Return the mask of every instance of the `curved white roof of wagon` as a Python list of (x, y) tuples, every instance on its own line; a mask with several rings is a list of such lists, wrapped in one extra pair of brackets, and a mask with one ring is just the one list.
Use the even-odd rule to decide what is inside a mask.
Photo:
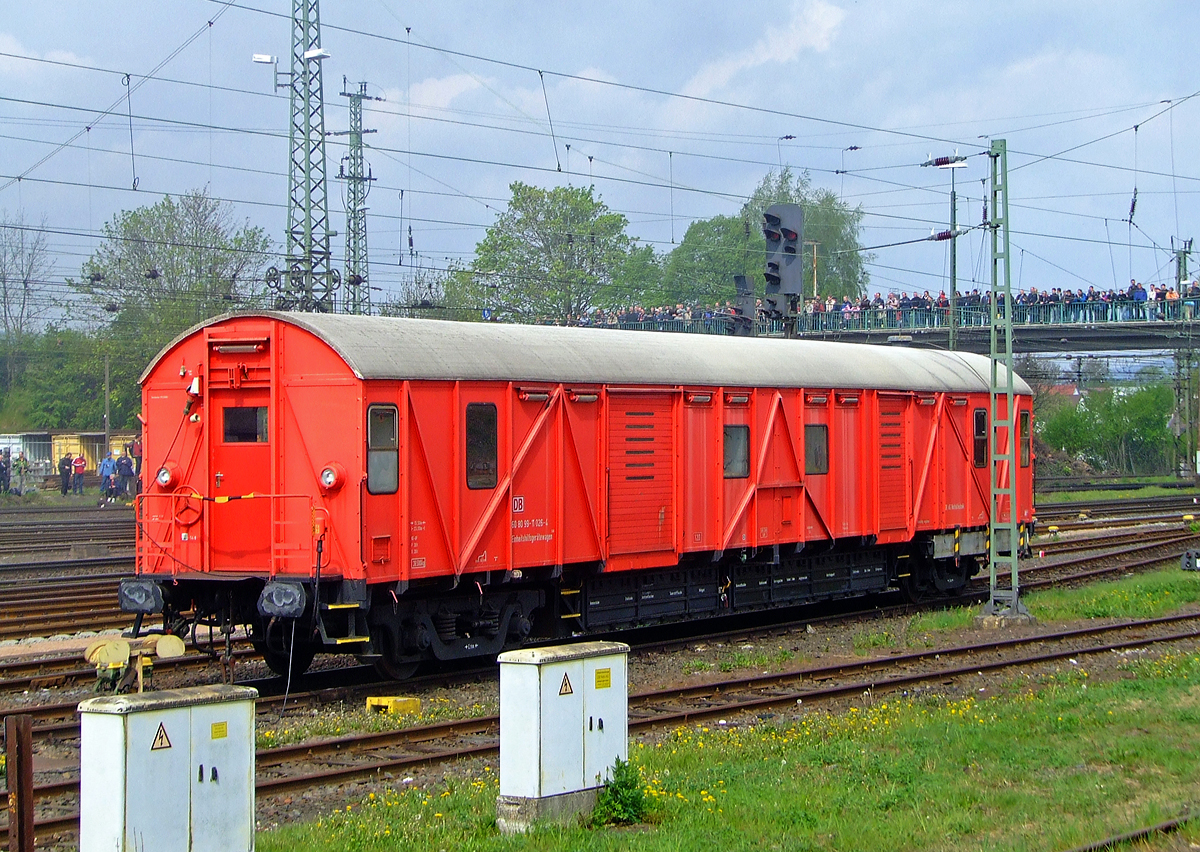
[[(360, 379), (494, 380), (534, 382), (742, 387), (866, 388), (890, 390), (988, 392), (990, 359), (969, 353), (835, 342), (510, 324), (477, 323), (295, 312), (264, 312), (219, 316), (187, 331), (165, 348), (144, 371), (141, 382), (176, 344), (200, 328), (238, 317), (264, 316), (285, 321), (314, 334), (339, 354)], [(1014, 387), (1019, 394), (1032, 392), (1019, 375)]]

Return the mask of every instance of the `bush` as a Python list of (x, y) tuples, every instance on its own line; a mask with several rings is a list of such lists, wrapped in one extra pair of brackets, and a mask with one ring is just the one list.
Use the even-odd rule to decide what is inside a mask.
[(643, 820), (647, 811), (648, 804), (642, 781), (640, 768), (629, 762), (618, 758), (613, 768), (611, 778), (600, 792), (592, 816), (592, 825), (597, 826), (611, 824), (633, 824)]

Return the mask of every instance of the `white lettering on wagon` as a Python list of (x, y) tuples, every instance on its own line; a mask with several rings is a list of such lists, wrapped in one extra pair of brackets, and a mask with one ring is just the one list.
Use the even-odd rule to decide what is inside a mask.
[(554, 534), (552, 529), (550, 532), (542, 534), (533, 534), (513, 535), (512, 540), (513, 544), (524, 543), (534, 543), (549, 542), (553, 541)]

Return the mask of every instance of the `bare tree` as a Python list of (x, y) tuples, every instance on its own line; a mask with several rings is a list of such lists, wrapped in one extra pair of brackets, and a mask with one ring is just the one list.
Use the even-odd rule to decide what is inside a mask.
[(3, 334), (6, 386), (10, 388), (20, 372), (20, 357), (24, 350), (27, 337), (40, 331), (43, 319), (54, 305), (49, 293), (48, 280), (54, 269), (54, 263), (48, 251), (45, 235), (46, 221), (44, 217), (39, 227), (27, 226), (22, 212), (11, 219), (6, 211), (0, 214), (0, 330)]

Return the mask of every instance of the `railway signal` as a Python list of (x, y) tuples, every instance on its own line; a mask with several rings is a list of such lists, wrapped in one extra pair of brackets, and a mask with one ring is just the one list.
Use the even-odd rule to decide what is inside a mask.
[(756, 323), (756, 304), (752, 286), (745, 275), (734, 275), (736, 298), (732, 319), (733, 323), (733, 335), (742, 337), (754, 336)]
[(772, 318), (782, 319), (794, 316), (796, 312), (796, 301), (802, 294), (802, 265), (799, 256), (803, 235), (803, 209), (795, 203), (777, 203), (768, 207), (764, 214), (764, 236), (766, 240), (766, 254), (764, 311)]

